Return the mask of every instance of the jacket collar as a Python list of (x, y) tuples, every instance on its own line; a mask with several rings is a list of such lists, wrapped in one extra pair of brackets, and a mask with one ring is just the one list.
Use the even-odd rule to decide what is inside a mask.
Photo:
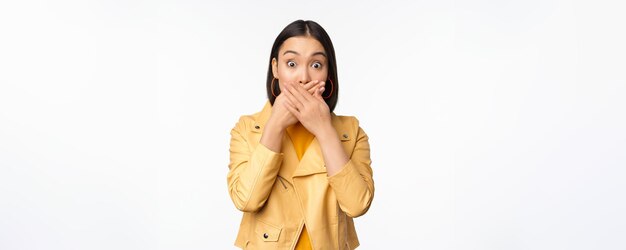
[[(298, 162), (296, 166), (295, 169), (281, 168), (279, 174), (284, 177), (296, 177), (309, 175), (319, 173), (325, 173), (326, 169), (324, 164), (323, 155), (317, 138), (314, 138), (299, 162), (298, 161), (293, 145), (289, 137), (286, 132), (282, 139), (282, 145), (281, 150), (285, 155), (286, 161), (290, 161)], [(340, 118), (333, 113), (331, 113), (331, 124), (337, 133), (339, 140), (345, 143), (349, 142), (356, 133), (351, 127), (343, 123)], [(262, 134), (265, 126), (271, 114), (272, 106), (268, 99), (261, 111), (254, 115), (254, 123), (251, 129), (252, 132)]]

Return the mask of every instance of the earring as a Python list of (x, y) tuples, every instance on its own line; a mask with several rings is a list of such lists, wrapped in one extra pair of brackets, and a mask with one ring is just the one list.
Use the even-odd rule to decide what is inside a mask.
[(334, 85), (331, 79), (329, 78), (327, 79), (330, 81), (331, 85), (331, 89), (330, 93), (326, 96), (323, 96), (324, 100), (325, 99), (331, 98), (330, 97), (332, 94), (334, 90)]
[(274, 92), (274, 81), (278, 78), (273, 78), (271, 84), (270, 88), (271, 90), (272, 95), (275, 97), (277, 97), (277, 96)]

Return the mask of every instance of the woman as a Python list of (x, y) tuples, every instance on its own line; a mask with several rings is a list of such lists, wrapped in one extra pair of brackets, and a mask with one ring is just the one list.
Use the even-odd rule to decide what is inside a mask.
[(349, 116), (338, 116), (332, 113), (338, 100), (338, 85), (334, 48), (328, 35), (322, 27), (313, 21), (298, 20), (286, 26), (276, 39), (271, 51), (266, 85), (268, 100), (261, 112), (241, 117), (231, 132), (229, 172), (227, 178), (230, 197), (238, 209), (244, 212), (235, 246), (246, 249), (355, 249), (359, 244), (352, 218), (362, 215), (369, 209), (374, 193), (368, 137), (360, 127), (357, 118)]

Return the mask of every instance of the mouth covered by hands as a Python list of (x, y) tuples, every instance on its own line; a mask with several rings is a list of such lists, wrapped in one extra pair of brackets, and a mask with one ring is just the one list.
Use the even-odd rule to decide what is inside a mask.
[(301, 122), (303, 126), (313, 134), (317, 136), (328, 126), (330, 126), (330, 112), (328, 106), (322, 97), (322, 94), (325, 89), (325, 82), (314, 80), (303, 85), (299, 84), (290, 84), (286, 86), (285, 91), (280, 94), (285, 95), (286, 99), (285, 106), (296, 119)]

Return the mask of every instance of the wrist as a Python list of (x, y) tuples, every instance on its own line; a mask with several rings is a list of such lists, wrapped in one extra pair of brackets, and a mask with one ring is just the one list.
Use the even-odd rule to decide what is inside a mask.
[(334, 139), (337, 139), (337, 134), (334, 128), (329, 124), (328, 126), (324, 126), (320, 131), (318, 136), (317, 134), (316, 136), (321, 143)]
[(287, 126), (288, 125), (283, 124), (276, 119), (272, 116), (270, 116), (270, 117), (266, 123), (265, 127), (267, 128), (270, 127), (276, 131), (277, 132), (281, 132), (285, 130)]
[(269, 119), (265, 125), (264, 132), (264, 133), (277, 134), (281, 134), (285, 131), (286, 127), (278, 122), (274, 120), (270, 119), (270, 121)]
[(269, 121), (264, 125), (263, 132), (260, 142), (262, 144), (272, 151), (276, 152), (280, 152), (281, 150), (281, 141), (284, 133), (283, 131), (285, 130), (281, 130), (279, 126), (273, 125), (273, 122)]

